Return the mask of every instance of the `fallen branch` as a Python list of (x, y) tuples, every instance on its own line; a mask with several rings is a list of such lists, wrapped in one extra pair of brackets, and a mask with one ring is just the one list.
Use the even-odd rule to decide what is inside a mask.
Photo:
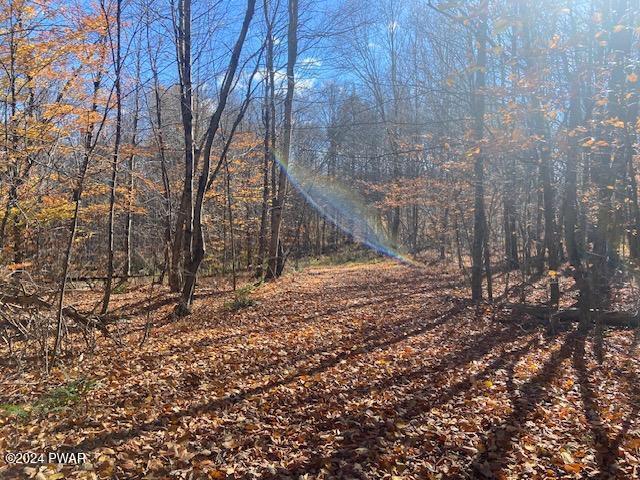
[[(35, 309), (39, 312), (43, 310), (52, 310), (54, 305), (50, 302), (45, 300), (37, 293), (33, 293), (29, 294), (13, 285), (7, 284), (0, 284), (0, 307), (16, 312), (22, 312), (29, 317), (33, 315)], [(100, 331), (107, 337), (113, 339), (113, 337), (107, 328), (106, 324), (113, 320), (104, 316), (94, 315), (87, 315), (79, 313), (72, 305), (64, 308), (62, 312), (64, 316), (72, 320), (78, 324), (90, 328), (94, 328)], [(15, 322), (6, 321), (1, 324), (11, 326), (19, 330), (22, 335), (28, 335), (27, 329), (19, 329)]]
[(108, 338), (113, 339), (113, 337), (107, 328), (104, 321), (100, 316), (96, 315), (85, 316), (77, 311), (74, 307), (68, 306), (63, 309), (62, 312), (64, 316), (69, 318), (77, 323), (90, 328), (95, 328), (101, 332)]
[[(554, 320), (562, 322), (579, 322), (580, 318), (580, 311), (576, 308), (571, 308), (554, 311), (551, 307), (544, 305), (517, 304), (506, 304), (505, 307), (510, 309), (515, 313), (526, 314), (544, 320)], [(603, 311), (601, 312), (594, 312), (594, 317), (599, 319), (603, 325), (619, 327), (634, 327), (640, 325), (640, 313), (636, 312), (612, 311)]]
[(47, 309), (51, 308), (52, 306), (49, 302), (45, 301), (35, 294), (16, 295), (12, 295), (0, 294), (0, 304), (9, 304), (24, 307), (33, 307)]

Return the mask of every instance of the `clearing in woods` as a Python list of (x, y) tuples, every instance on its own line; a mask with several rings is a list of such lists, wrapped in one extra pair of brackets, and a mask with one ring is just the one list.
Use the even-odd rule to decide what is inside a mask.
[[(171, 323), (166, 319), (174, 299), (161, 289), (149, 296), (148, 287), (114, 298), (117, 312), (130, 315), (121, 347), (105, 341), (95, 353), (45, 381), (34, 373), (4, 370), (1, 403), (15, 406), (0, 415), (0, 450), (69, 450), (90, 452), (91, 466), (62, 468), (66, 478), (392, 478), (396, 479), (441, 478), (638, 478), (640, 386), (638, 361), (632, 358), (637, 344), (633, 331), (609, 331), (602, 346), (568, 328), (552, 337), (535, 325), (517, 325), (504, 313), (476, 309), (464, 303), (465, 289), (459, 275), (433, 268), (414, 268), (388, 263), (311, 268), (257, 288), (241, 308), (230, 308), (230, 294), (202, 288), (192, 316)], [(86, 385), (79, 400), (59, 408), (42, 409), (45, 392), (62, 385)], [(153, 335), (138, 349), (147, 306), (153, 307)], [(1, 478), (19, 478), (35, 474), (35, 469), (2, 466)]]

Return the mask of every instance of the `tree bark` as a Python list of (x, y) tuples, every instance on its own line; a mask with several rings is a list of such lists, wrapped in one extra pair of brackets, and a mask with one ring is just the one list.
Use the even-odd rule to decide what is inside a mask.
[(474, 153), (474, 225), (472, 249), (471, 288), (472, 301), (478, 303), (483, 299), (482, 285), (483, 255), (483, 248), (485, 244), (486, 226), (486, 218), (484, 198), (484, 149), (482, 144), (484, 139), (484, 123), (485, 101), (484, 97), (485, 79), (487, 31), (487, 12), (484, 8), (480, 26), (476, 35), (477, 47), (477, 67), (473, 89), (472, 98), (475, 139), (477, 143)]
[[(237, 40), (234, 46), (220, 91), (219, 102), (215, 111), (211, 117), (205, 136), (205, 141), (202, 153), (203, 167), (199, 179), (193, 211), (193, 244), (189, 256), (185, 261), (185, 279), (180, 300), (175, 312), (179, 315), (189, 314), (192, 304), (198, 270), (205, 254), (205, 247), (202, 220), (202, 213), (205, 194), (210, 183), (211, 149), (234, 81), (239, 62), (240, 56), (255, 9), (256, 0), (248, 0), (242, 27)], [(190, 236), (185, 236), (185, 240), (190, 240)]]
[(568, 133), (568, 144), (565, 186), (564, 215), (564, 234), (566, 247), (569, 261), (572, 266), (580, 266), (581, 257), (576, 236), (577, 220), (577, 168), (578, 147), (577, 140), (577, 133), (576, 129), (579, 122), (579, 107), (578, 103), (579, 95), (579, 87), (576, 83), (572, 83), (570, 94)]
[(157, 63), (157, 59), (152, 52), (151, 40), (149, 37), (149, 21), (146, 30), (149, 62), (152, 74), (153, 82), (153, 94), (155, 110), (155, 127), (152, 120), (151, 123), (160, 158), (160, 165), (163, 190), (164, 212), (164, 266), (162, 275), (160, 281), (162, 284), (162, 277), (166, 273), (169, 280), (169, 284), (172, 291), (178, 291), (181, 283), (180, 277), (176, 278), (173, 268), (172, 247), (173, 243), (172, 226), (172, 212), (171, 189), (168, 170), (164, 137), (164, 126), (162, 112), (162, 101), (160, 91), (160, 86)]
[(292, 135), (292, 113), (295, 84), (294, 72), (297, 56), (297, 34), (298, 12), (298, 0), (288, 0), (288, 7), (289, 20), (288, 31), (287, 89), (284, 106), (284, 123), (282, 147), (282, 153), (279, 163), (279, 169), (277, 194), (272, 205), (271, 235), (269, 249), (268, 269), (266, 275), (267, 279), (277, 278), (283, 270), (284, 262), (281, 254), (283, 250), (281, 236), (281, 226), (287, 186), (286, 170), (289, 164)]
[[(138, 126), (140, 112), (139, 97), (139, 85), (136, 85), (134, 96), (134, 111), (132, 123), (131, 141), (130, 145), (132, 150), (129, 155), (127, 164), (128, 170), (127, 201), (127, 208), (125, 222), (125, 264), (123, 270), (124, 278), (125, 282), (131, 274), (132, 263), (133, 229), (133, 217), (134, 195), (135, 182), (134, 173), (135, 161), (136, 155)], [(139, 50), (136, 61), (136, 77), (140, 78), (140, 68), (141, 56)]]
[(112, 157), (110, 187), (108, 229), (107, 234), (108, 238), (107, 243), (108, 254), (107, 273), (101, 311), (104, 315), (108, 310), (112, 286), (113, 276), (115, 272), (114, 261), (114, 230), (115, 216), (116, 188), (122, 129), (122, 106), (121, 83), (121, 70), (122, 66), (121, 53), (121, 14), (122, 0), (116, 0), (116, 48), (114, 61), (115, 69), (115, 84), (116, 118), (114, 148)]
[[(73, 194), (74, 208), (73, 214), (69, 226), (69, 235), (66, 246), (62, 268), (62, 273), (60, 281), (56, 320), (57, 324), (54, 346), (50, 364), (53, 364), (61, 346), (63, 327), (63, 316), (64, 300), (69, 269), (73, 250), (73, 245), (77, 231), (79, 211), (80, 207), (86, 174), (93, 150), (96, 144), (95, 138), (99, 137), (100, 131), (105, 123), (107, 109), (106, 108), (98, 132), (94, 132), (95, 128), (95, 124), (92, 120), (88, 123), (84, 141), (84, 153)], [(102, 77), (102, 72), (99, 70), (93, 83), (93, 96), (92, 105), (88, 117), (97, 112), (98, 106), (98, 96), (101, 85)]]
[(273, 24), (275, 12), (269, 12), (270, 0), (263, 0), (263, 7), (265, 22), (267, 26), (266, 39), (266, 54), (265, 65), (266, 69), (263, 119), (265, 131), (264, 136), (264, 142), (262, 199), (256, 277), (261, 280), (264, 276), (264, 271), (267, 260), (266, 256), (267, 250), (267, 229), (269, 209), (269, 168), (275, 161), (275, 147), (276, 143), (275, 132), (275, 97), (274, 82), (275, 76), (273, 62), (274, 51)]
[(193, 182), (195, 158), (196, 154), (195, 150), (193, 116), (193, 92), (191, 70), (191, 0), (178, 0), (178, 22), (175, 26), (178, 66), (180, 81), (180, 111), (183, 129), (184, 147), (184, 183), (179, 207), (177, 211), (172, 254), (172, 265), (169, 283), (172, 291), (178, 291), (184, 286), (183, 268), (191, 256), (193, 221)]

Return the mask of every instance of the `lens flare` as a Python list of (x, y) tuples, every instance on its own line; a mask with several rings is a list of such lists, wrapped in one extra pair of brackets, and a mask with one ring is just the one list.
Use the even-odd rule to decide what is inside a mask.
[(419, 267), (419, 263), (406, 256), (397, 245), (392, 242), (388, 230), (379, 212), (367, 204), (366, 199), (353, 188), (348, 187), (340, 182), (337, 178), (332, 178), (312, 170), (296, 161), (287, 165), (277, 157), (278, 162), (285, 171), (290, 182), (314, 209), (343, 232), (351, 236), (356, 241), (384, 255), (395, 259), (403, 263)]

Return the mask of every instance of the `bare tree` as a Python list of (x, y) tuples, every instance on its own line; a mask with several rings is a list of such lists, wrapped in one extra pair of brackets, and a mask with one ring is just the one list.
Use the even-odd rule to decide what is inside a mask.
[[(198, 270), (204, 257), (205, 251), (202, 216), (205, 194), (210, 181), (211, 155), (212, 146), (220, 125), (221, 118), (234, 82), (240, 59), (241, 54), (254, 13), (256, 0), (248, 0), (243, 22), (232, 52), (221, 87), (217, 107), (209, 120), (204, 137), (204, 145), (201, 152), (202, 162), (202, 170), (199, 177), (193, 212), (193, 245), (190, 231), (186, 233), (184, 242), (191, 246), (185, 259), (185, 279), (180, 300), (176, 310), (179, 315), (189, 313), (193, 298)], [(190, 183), (185, 189), (191, 194), (191, 178)], [(192, 201), (189, 199), (185, 202), (191, 209)], [(188, 215), (185, 225), (190, 225), (190, 219)], [(190, 40), (185, 40), (185, 43), (190, 43)]]
[(284, 105), (284, 122), (282, 142), (282, 152), (278, 167), (279, 169), (277, 189), (272, 205), (271, 230), (268, 265), (266, 278), (275, 278), (281, 275), (284, 266), (284, 259), (281, 235), (282, 214), (284, 209), (287, 186), (287, 176), (286, 171), (289, 163), (291, 150), (293, 105), (295, 85), (295, 68), (297, 57), (298, 41), (297, 37), (298, 19), (298, 0), (288, 0), (288, 30), (287, 39), (288, 43), (287, 70), (287, 87)]
[[(116, 111), (115, 138), (111, 166), (110, 190), (109, 199), (109, 213), (107, 237), (108, 260), (107, 267), (107, 273), (101, 311), (105, 314), (108, 310), (112, 287), (112, 283), (115, 271), (114, 260), (115, 251), (114, 244), (114, 230), (116, 195), (116, 186), (122, 134), (122, 100), (121, 83), (122, 61), (121, 33), (122, 0), (116, 0), (115, 31), (115, 40), (112, 40), (109, 27), (109, 36), (113, 58), (114, 70), (115, 78), (114, 83)], [(106, 19), (108, 19), (107, 11), (103, 3), (103, 11)]]

